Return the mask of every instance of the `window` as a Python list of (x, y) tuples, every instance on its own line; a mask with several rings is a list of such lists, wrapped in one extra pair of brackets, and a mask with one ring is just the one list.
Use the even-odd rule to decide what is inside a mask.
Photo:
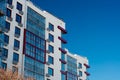
[(54, 64), (54, 58), (50, 56), (48, 56), (48, 62), (52, 64)]
[(53, 26), (50, 22), (49, 25), (49, 29), (53, 31), (54, 31), (54, 24)]
[(14, 47), (19, 48), (20, 44), (20, 42), (19, 41), (15, 39), (14, 42)]
[(82, 71), (79, 71), (79, 76), (82, 77)]
[(4, 37), (4, 42), (7, 44), (9, 44), (9, 36), (5, 34)]
[(16, 27), (15, 28), (15, 34), (20, 35), (20, 28)]
[(61, 53), (61, 59), (64, 60), (65, 60), (65, 54), (63, 53)]
[(10, 30), (10, 23), (6, 21), (6, 26), (4, 27), (8, 30)]
[(22, 18), (20, 15), (16, 14), (16, 20), (19, 24), (20, 22), (21, 24)]
[(3, 62), (1, 64), (3, 69), (6, 70), (7, 68), (7, 64)]
[(18, 62), (19, 62), (19, 54), (15, 53), (13, 53), (13, 61)]
[(22, 11), (22, 4), (18, 2), (17, 3), (17, 9), (21, 11)]
[(52, 68), (48, 67), (48, 74), (53, 76), (54, 74), (54, 70)]
[(65, 71), (65, 64), (63, 63), (61, 63), (61, 70), (64, 71)]
[(3, 48), (3, 51), (2, 56), (7, 58), (8, 56), (8, 49)]
[(66, 75), (64, 74), (60, 75), (63, 77), (61, 77), (62, 79), (60, 80), (66, 80)]
[(12, 69), (13, 74), (14, 72), (18, 72), (18, 68), (13, 66)]
[(49, 45), (49, 51), (53, 53), (54, 53), (54, 47), (51, 45)]
[(54, 42), (54, 36), (53, 35), (49, 33), (49, 40), (53, 42)]
[(12, 0), (7, 0), (7, 3), (12, 5)]
[(78, 68), (82, 68), (82, 64), (80, 62), (78, 65)]
[(11, 17), (11, 10), (7, 8), (6, 16), (9, 17)]

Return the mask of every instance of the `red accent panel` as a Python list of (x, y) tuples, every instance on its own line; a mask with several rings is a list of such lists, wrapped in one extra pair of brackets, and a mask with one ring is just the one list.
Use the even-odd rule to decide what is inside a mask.
[(25, 47), (26, 43), (26, 30), (24, 28), (24, 33), (23, 44), (23, 55), (26, 47), (26, 45)]
[(65, 44), (67, 43), (67, 41), (60, 37), (57, 38), (60, 40)]
[(45, 52), (44, 50), (45, 55), (44, 60), (44, 64), (46, 64), (46, 39), (45, 41)]
[(86, 64), (83, 65), (87, 67), (85, 68), (90, 68), (90, 66)]
[(90, 73), (86, 72), (84, 73), (88, 76), (90, 76)]
[(65, 54), (68, 52), (64, 50), (65, 49), (59, 48), (60, 51)]
[(58, 59), (62, 62), (60, 63), (66, 64), (67, 62), (61, 59)]
[(58, 29), (60, 29), (64, 35), (65, 34), (68, 32), (66, 30), (59, 26), (58, 25)]
[(67, 73), (68, 72), (64, 71), (61, 70), (60, 72), (65, 75), (67, 75)]

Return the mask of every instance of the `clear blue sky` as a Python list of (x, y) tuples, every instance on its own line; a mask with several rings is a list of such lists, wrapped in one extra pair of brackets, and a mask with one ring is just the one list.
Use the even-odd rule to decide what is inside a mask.
[(67, 48), (72, 52), (77, 53), (84, 56), (87, 56), (89, 60), (91, 68), (88, 71), (91, 73), (90, 80), (120, 80), (120, 1), (118, 0), (37, 0), (39, 1), (38, 5), (39, 4), (41, 8), (57, 16), (62, 18), (66, 23), (66, 28), (67, 26), (68, 34), (63, 38), (66, 38), (68, 42), (68, 44), (64, 46)]

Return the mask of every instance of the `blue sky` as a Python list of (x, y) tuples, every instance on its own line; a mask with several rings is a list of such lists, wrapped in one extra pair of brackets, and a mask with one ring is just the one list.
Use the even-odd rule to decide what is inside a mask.
[(88, 70), (91, 74), (91, 77), (90, 75), (89, 80), (120, 80), (120, 36), (120, 1), (118, 0), (38, 0), (40, 2), (38, 3), (41, 8), (61, 18), (66, 22), (66, 26), (68, 33), (68, 34), (63, 37), (68, 40), (68, 44), (64, 46), (69, 49), (71, 52), (76, 53), (77, 53), (83, 56), (87, 56), (89, 60), (91, 68)]

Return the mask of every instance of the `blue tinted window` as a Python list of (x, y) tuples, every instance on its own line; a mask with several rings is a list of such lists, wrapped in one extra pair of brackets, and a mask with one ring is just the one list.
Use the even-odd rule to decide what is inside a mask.
[(49, 40), (53, 42), (54, 42), (54, 36), (53, 35), (49, 33)]
[(9, 4), (12, 4), (12, 0), (7, 0), (8, 5)]
[(7, 12), (6, 15), (7, 17), (11, 17), (11, 10), (7, 8)]
[(18, 2), (17, 3), (17, 9), (21, 11), (22, 11), (22, 4)]
[(15, 39), (14, 42), (14, 47), (19, 48), (20, 44), (20, 42), (19, 41)]
[(49, 25), (49, 29), (53, 31), (54, 31), (54, 24), (53, 26), (50, 22)]
[(54, 64), (54, 60), (53, 57), (49, 56), (48, 57), (48, 62), (52, 64)]
[(4, 57), (8, 57), (8, 49), (3, 48), (3, 51), (2, 56)]
[(82, 71), (79, 71), (79, 76), (82, 77)]
[(10, 30), (10, 23), (6, 21), (6, 25), (5, 28), (9, 30)]
[(66, 80), (66, 75), (62, 74), (61, 77), (62, 75), (62, 79), (60, 80)]
[(64, 71), (65, 71), (65, 64), (61, 63), (61, 70)]
[(20, 15), (16, 14), (16, 20), (18, 23), (22, 23), (21, 22), (22, 19)]
[(61, 53), (61, 59), (64, 60), (65, 60), (65, 54), (63, 53)]
[(9, 42), (9, 36), (8, 35), (4, 35), (4, 42), (8, 44)]
[(49, 46), (49, 51), (53, 53), (54, 53), (54, 47), (50, 45)]
[(1, 64), (3, 69), (6, 70), (7, 68), (7, 64), (3, 62)]
[(19, 62), (19, 54), (15, 53), (13, 53), (13, 61)]
[(48, 74), (53, 76), (54, 74), (54, 70), (52, 68), (48, 67)]
[(15, 34), (20, 35), (20, 28), (16, 27), (15, 28)]
[(79, 68), (82, 68), (82, 64), (80, 62), (78, 65)]

